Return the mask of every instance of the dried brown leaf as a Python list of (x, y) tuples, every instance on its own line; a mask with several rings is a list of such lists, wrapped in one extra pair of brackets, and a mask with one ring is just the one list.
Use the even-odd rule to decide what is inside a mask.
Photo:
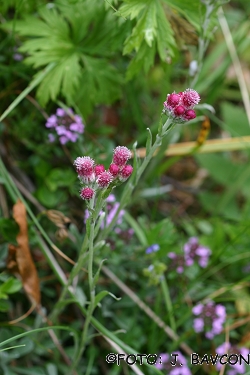
[(13, 207), (13, 216), (15, 220), (19, 227), (19, 232), (16, 239), (19, 246), (9, 245), (9, 252), (7, 262), (7, 268), (12, 272), (18, 275), (22, 281), (23, 287), (29, 298), (30, 298), (31, 302), (40, 305), (41, 298), (39, 280), (36, 268), (30, 252), (28, 236), (28, 231), (26, 213), (25, 206), (20, 199)]

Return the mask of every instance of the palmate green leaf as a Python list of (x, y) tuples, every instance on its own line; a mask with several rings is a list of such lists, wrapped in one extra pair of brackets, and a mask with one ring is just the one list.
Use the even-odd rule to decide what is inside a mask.
[[(44, 7), (39, 10), (39, 16), (29, 17), (22, 21), (16, 21), (14, 25), (10, 23), (4, 28), (15, 29), (16, 33), (27, 38), (19, 50), (29, 56), (23, 62), (36, 68), (47, 66), (53, 62), (55, 67), (50, 71), (38, 88), (37, 95), (40, 103), (44, 106), (50, 99), (55, 100), (61, 93), (66, 99), (67, 105), (73, 105), (78, 99), (78, 88), (82, 87), (80, 95), (82, 99), (81, 106), (83, 114), (89, 113), (94, 104), (102, 103), (109, 104), (120, 96), (119, 85), (121, 81), (120, 76), (114, 67), (109, 64), (108, 58), (112, 57), (116, 51), (121, 50), (124, 38), (123, 33), (127, 26), (123, 29), (119, 28), (120, 20), (113, 15), (113, 10), (105, 11), (104, 3), (96, 0), (84, 0), (71, 3), (65, 0), (60, 0), (53, 4), (52, 8)], [(102, 56), (107, 57), (105, 61)]]
[(79, 84), (79, 79), (81, 75), (81, 68), (79, 62), (79, 57), (77, 54), (73, 54), (56, 65), (54, 69), (47, 75), (39, 87), (37, 92), (37, 96), (41, 104), (44, 105), (47, 103), (50, 98), (56, 101), (56, 99), (61, 90), (66, 99), (70, 102), (73, 95), (74, 95)]
[(156, 51), (159, 53), (160, 58), (164, 61), (166, 60), (167, 54), (172, 55), (174, 54), (175, 42), (173, 35), (173, 31), (163, 9), (162, 2), (159, 0), (149, 0), (145, 1), (133, 0), (126, 0), (126, 4), (119, 9), (122, 15), (130, 16), (131, 19), (137, 16), (137, 22), (132, 31), (131, 35), (126, 39), (123, 52), (125, 54), (130, 54), (134, 49), (137, 53), (131, 62), (127, 74), (127, 79), (131, 78), (142, 69), (143, 69), (147, 72), (154, 62)]
[(105, 59), (95, 58), (88, 56), (84, 55), (82, 58), (84, 69), (81, 75), (79, 83), (79, 88), (77, 92), (76, 103), (82, 112), (84, 116), (88, 115), (91, 111), (94, 103), (98, 104), (103, 103), (108, 105), (121, 96), (121, 88), (122, 79), (117, 70), (108, 63)]

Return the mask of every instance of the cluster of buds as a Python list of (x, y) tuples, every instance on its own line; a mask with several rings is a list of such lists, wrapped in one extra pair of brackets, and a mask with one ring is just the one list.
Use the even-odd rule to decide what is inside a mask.
[(84, 133), (84, 126), (82, 122), (82, 118), (78, 115), (75, 115), (70, 107), (66, 112), (63, 108), (58, 108), (55, 114), (51, 115), (47, 120), (45, 126), (50, 129), (54, 131), (54, 133), (48, 133), (49, 142), (54, 142), (58, 136), (60, 144), (65, 144), (68, 142), (76, 142), (80, 134)]
[(125, 181), (129, 178), (133, 171), (133, 167), (131, 165), (127, 165), (127, 161), (131, 158), (132, 155), (130, 150), (126, 147), (122, 146), (119, 146), (115, 148), (113, 156), (113, 160), (108, 169), (106, 171), (104, 165), (96, 165), (94, 160), (88, 156), (81, 157), (77, 157), (74, 163), (79, 178), (81, 182), (84, 186), (80, 193), (81, 199), (88, 200), (92, 199), (97, 189), (103, 189), (107, 188), (111, 186), (116, 186)]
[(183, 122), (191, 120), (195, 118), (196, 114), (193, 108), (199, 103), (200, 97), (198, 93), (194, 90), (190, 89), (187, 89), (183, 92), (175, 93), (168, 94), (165, 103), (164, 101), (164, 106), (163, 113), (166, 113), (174, 119)]

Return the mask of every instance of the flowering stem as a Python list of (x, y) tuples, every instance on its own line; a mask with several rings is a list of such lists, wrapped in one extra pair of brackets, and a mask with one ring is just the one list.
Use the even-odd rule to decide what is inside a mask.
[(98, 240), (105, 239), (117, 220), (118, 216), (120, 212), (126, 205), (131, 195), (141, 176), (145, 170), (157, 149), (161, 146), (162, 140), (166, 135), (174, 126), (172, 118), (169, 118), (164, 125), (160, 125), (159, 130), (154, 143), (150, 148), (148, 153), (144, 159), (143, 162), (137, 171), (136, 177), (135, 178), (134, 183), (130, 182), (127, 185), (122, 195), (119, 207), (111, 222), (108, 227), (105, 228), (101, 233)]
[[(94, 238), (96, 219), (100, 211), (101, 207), (101, 200), (99, 200), (96, 209), (92, 214), (91, 212), (94, 208), (94, 198), (90, 200), (90, 218), (87, 220), (90, 220), (90, 224), (88, 236), (88, 250), (89, 248), (88, 257), (88, 275), (89, 289), (90, 299), (88, 307), (85, 321), (78, 352), (73, 363), (72, 369), (74, 369), (77, 365), (80, 360), (85, 349), (88, 338), (88, 333), (89, 327), (95, 306), (95, 286), (93, 274), (93, 266), (94, 244)], [(82, 246), (81, 253), (83, 254), (85, 251), (85, 246)]]
[(176, 333), (176, 325), (174, 315), (173, 308), (169, 292), (169, 290), (166, 278), (163, 276), (161, 279), (161, 284), (162, 290), (166, 305), (167, 310), (169, 315), (169, 319), (170, 325), (173, 331)]

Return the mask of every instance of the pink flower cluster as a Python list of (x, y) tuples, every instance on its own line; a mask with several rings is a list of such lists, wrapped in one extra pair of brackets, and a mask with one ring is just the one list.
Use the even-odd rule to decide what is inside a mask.
[(171, 259), (171, 263), (169, 266), (169, 270), (176, 270), (177, 273), (182, 274), (184, 271), (185, 267), (191, 267), (196, 261), (200, 267), (205, 268), (208, 264), (209, 258), (211, 254), (211, 250), (205, 246), (201, 245), (196, 237), (190, 237), (188, 242), (184, 244), (183, 251), (184, 249), (184, 254), (177, 254), (173, 252), (169, 252), (167, 256)]
[(164, 103), (164, 113), (166, 113), (174, 119), (176, 119), (179, 121), (188, 121), (193, 119), (197, 116), (193, 108), (199, 103), (200, 97), (198, 93), (194, 90), (190, 89), (187, 89), (183, 92), (168, 94), (165, 102)]
[(188, 242), (184, 245), (184, 249), (186, 265), (191, 266), (194, 262), (194, 260), (197, 260), (199, 265), (203, 268), (207, 266), (209, 259), (210, 254), (211, 256), (211, 250), (203, 245), (199, 244), (198, 239), (195, 237), (191, 237)]
[(90, 156), (79, 157), (78, 156), (74, 162), (74, 165), (78, 174), (80, 180), (85, 186), (80, 193), (81, 199), (88, 200), (92, 199), (95, 193), (96, 189), (103, 189), (108, 187), (112, 183), (116, 185), (127, 180), (133, 172), (133, 167), (126, 164), (132, 155), (130, 150), (124, 146), (119, 146), (115, 148), (113, 156), (113, 160), (108, 169), (106, 171), (104, 165), (96, 165), (94, 160)]
[[(223, 343), (223, 344), (216, 348), (216, 353), (220, 356), (224, 356), (224, 361), (221, 362), (226, 362), (230, 365), (226, 373), (228, 375), (232, 375), (245, 374), (247, 369), (246, 368), (245, 362), (248, 363), (249, 359), (249, 349), (245, 347), (239, 347), (235, 345), (232, 345), (228, 342)], [(220, 371), (223, 365), (219, 360), (216, 364), (216, 368), (219, 372)], [(226, 354), (227, 356), (224, 355)]]
[(54, 131), (54, 133), (48, 133), (49, 142), (54, 142), (58, 136), (60, 144), (65, 144), (68, 142), (76, 142), (80, 134), (84, 133), (84, 126), (82, 122), (82, 118), (78, 115), (75, 115), (70, 107), (66, 112), (63, 108), (58, 108), (55, 114), (51, 115), (47, 120), (45, 126), (50, 129)]
[(199, 333), (205, 331), (205, 337), (211, 340), (216, 335), (220, 334), (223, 329), (223, 324), (226, 319), (226, 310), (224, 306), (220, 304), (216, 304), (212, 301), (210, 301), (205, 304), (199, 304), (192, 308), (192, 313), (198, 317), (194, 319), (193, 325), (195, 332)]

